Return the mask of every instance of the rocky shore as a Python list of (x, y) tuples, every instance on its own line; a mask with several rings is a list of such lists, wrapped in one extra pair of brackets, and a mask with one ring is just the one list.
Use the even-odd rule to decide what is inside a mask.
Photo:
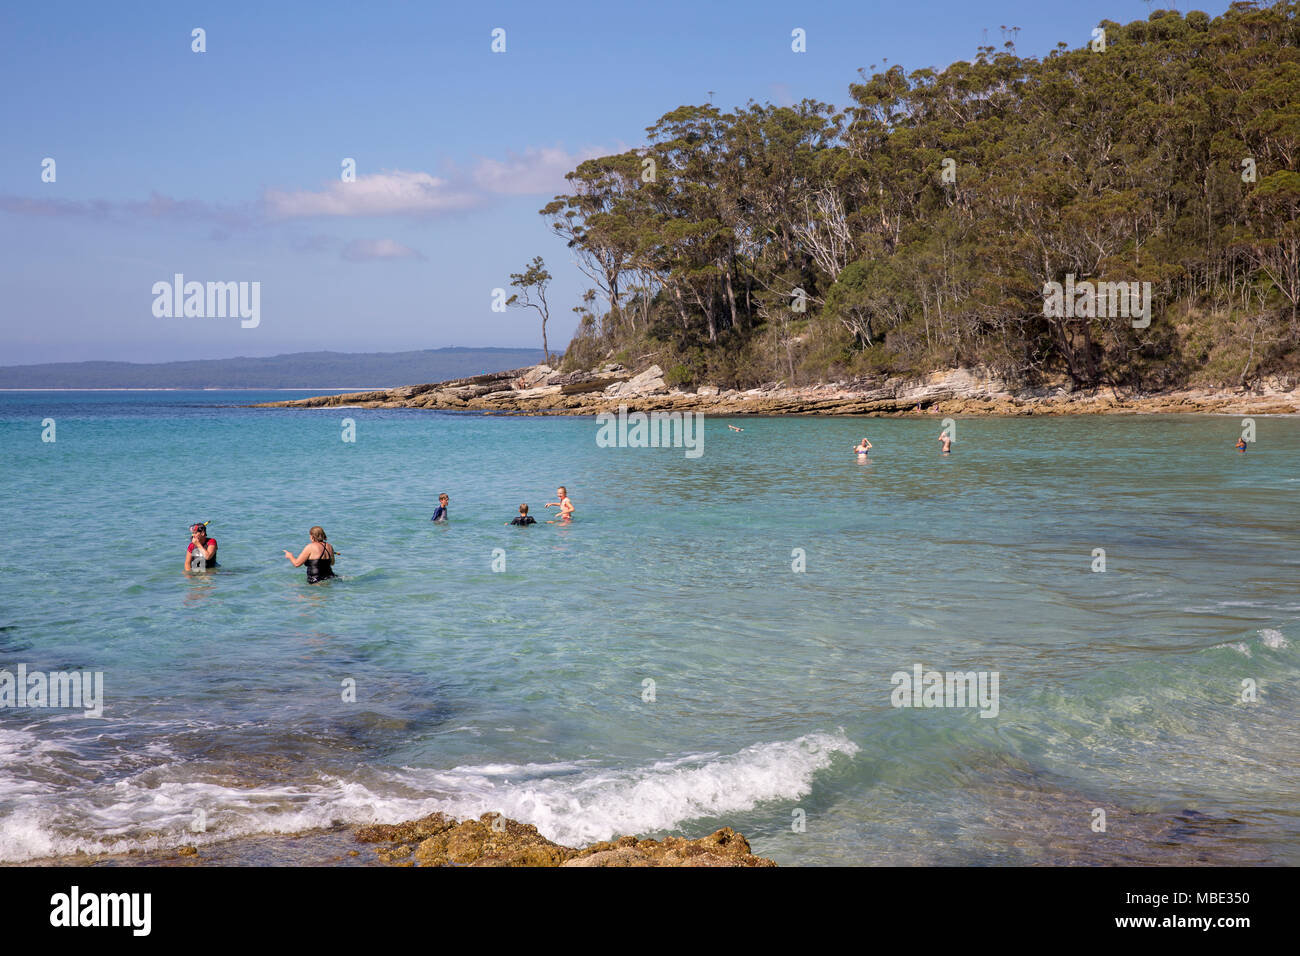
[(402, 824), (362, 827), (355, 832), (359, 842), (384, 845), (376, 854), (381, 863), (404, 866), (551, 867), (776, 867), (774, 861), (753, 855), (746, 838), (727, 827), (693, 841), (673, 836), (657, 842), (628, 836), (578, 849), (561, 846), (541, 836), (536, 827), (489, 813), (476, 820), (457, 821), (438, 812), (422, 819)]
[(637, 373), (611, 363), (595, 370), (565, 373), (540, 365), (443, 382), (259, 404), (252, 407), (331, 407), (414, 408), (522, 415), (544, 414), (587, 415), (617, 410), (621, 406), (640, 411), (691, 411), (717, 415), (950, 415), (1036, 415), (1185, 413), (1258, 414), (1294, 414), (1300, 411), (1300, 388), (1281, 381), (1266, 381), (1258, 390), (1194, 389), (1135, 394), (1111, 389), (1075, 391), (1065, 382), (1030, 390), (1016, 390), (984, 369), (958, 369), (934, 373), (923, 380), (896, 378), (864, 379), (792, 388), (778, 382), (739, 392), (705, 385), (691, 390), (669, 388), (658, 365)]
[(339, 826), (291, 834), (263, 834), (154, 850), (137, 850), (116, 854), (78, 854), (26, 861), (22, 866), (169, 867), (216, 866), (355, 866), (595, 867), (775, 867), (775, 861), (754, 855), (745, 837), (726, 827), (698, 839), (671, 837), (658, 841), (626, 836), (578, 849), (557, 844), (543, 837), (535, 827), (491, 812), (463, 822), (437, 812), (420, 819), (392, 825)]

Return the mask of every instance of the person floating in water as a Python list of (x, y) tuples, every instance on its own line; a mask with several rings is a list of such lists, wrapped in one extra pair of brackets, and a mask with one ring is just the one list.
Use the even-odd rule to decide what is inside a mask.
[(949, 454), (951, 450), (952, 438), (946, 430), (941, 433), (938, 440), (942, 443), (941, 450), (942, 454)]
[(870, 449), (873, 447), (866, 437), (863, 437), (860, 443), (853, 449), (859, 458), (866, 458)]
[(448, 512), (449, 496), (445, 493), (439, 494), (439, 504), (430, 520), (436, 522), (446, 522), (449, 516)]
[(732, 425), (728, 424), (728, 428), (735, 432), (743, 432), (745, 429)]
[(208, 537), (206, 529), (210, 522), (195, 523), (190, 528), (191, 540), (187, 548), (185, 559), (185, 571), (199, 571), (218, 566), (216, 561), (217, 545), (216, 539)]
[(1243, 437), (1239, 437), (1235, 445), (1235, 449), (1244, 454), (1247, 450), (1247, 443)]
[(296, 558), (286, 549), (283, 554), (296, 567), (307, 565), (307, 583), (312, 584), (334, 576), (332, 568), (336, 555), (334, 549), (327, 543), (325, 531), (319, 526), (314, 526), (309, 531), (310, 541)]
[(529, 506), (525, 503), (519, 506), (519, 514), (512, 521), (508, 522), (509, 525), (524, 526), (535, 524), (536, 520), (528, 514)]
[[(564, 486), (560, 486), (557, 490), (557, 494), (559, 501), (545, 504), (545, 508), (556, 507), (560, 509), (557, 515), (557, 520), (562, 523), (567, 523), (571, 520), (575, 510), (572, 502), (567, 494), (567, 490)], [(547, 523), (556, 523), (554, 520)]]

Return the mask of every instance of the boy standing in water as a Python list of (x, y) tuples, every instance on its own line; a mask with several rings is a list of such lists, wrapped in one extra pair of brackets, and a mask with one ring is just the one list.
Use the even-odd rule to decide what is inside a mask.
[(557, 490), (558, 502), (548, 503), (544, 507), (558, 507), (560, 510), (557, 517), (560, 522), (566, 523), (570, 521), (575, 510), (573, 505), (567, 494), (567, 490), (564, 486), (560, 486)]
[(519, 506), (519, 514), (507, 524), (517, 526), (526, 526), (536, 523), (536, 520), (528, 514), (529, 508), (526, 503)]
[(445, 493), (439, 494), (439, 504), (430, 520), (436, 522), (446, 522), (448, 519), (448, 514), (449, 496)]

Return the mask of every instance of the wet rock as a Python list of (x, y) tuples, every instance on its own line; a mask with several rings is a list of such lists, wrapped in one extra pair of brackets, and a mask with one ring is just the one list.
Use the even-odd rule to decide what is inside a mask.
[[(389, 865), (543, 867), (574, 866), (707, 866), (712, 867), (775, 866), (775, 862), (753, 855), (746, 838), (727, 827), (697, 840), (674, 837), (660, 841), (642, 840), (629, 836), (596, 844), (580, 850), (559, 845), (543, 837), (534, 826), (506, 818), (499, 814), (486, 813), (476, 820), (457, 821), (440, 814), (397, 825), (377, 825), (357, 828), (355, 835), (359, 842), (394, 844), (376, 849), (378, 860)], [(419, 841), (413, 850), (410, 843)]]
[(417, 842), (456, 826), (456, 820), (441, 813), (434, 813), (422, 818), (394, 825), (380, 824), (359, 827), (354, 831), (357, 842), (368, 843), (408, 843)]
[(776, 865), (773, 861), (753, 855), (750, 846), (744, 837), (730, 828), (723, 828), (706, 837), (694, 840), (672, 837), (662, 841), (646, 840), (624, 837), (616, 841), (596, 844), (582, 851), (561, 865), (577, 867), (596, 866), (765, 867)]

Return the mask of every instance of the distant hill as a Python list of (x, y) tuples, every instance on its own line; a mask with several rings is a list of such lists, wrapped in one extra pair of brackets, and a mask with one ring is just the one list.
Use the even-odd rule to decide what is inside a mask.
[(388, 387), (436, 382), (542, 363), (543, 351), (534, 349), (455, 347), (429, 350), (381, 353), (301, 352), (268, 357), (143, 363), (96, 361), (40, 364), (0, 367), (0, 388), (301, 388), (308, 389)]

